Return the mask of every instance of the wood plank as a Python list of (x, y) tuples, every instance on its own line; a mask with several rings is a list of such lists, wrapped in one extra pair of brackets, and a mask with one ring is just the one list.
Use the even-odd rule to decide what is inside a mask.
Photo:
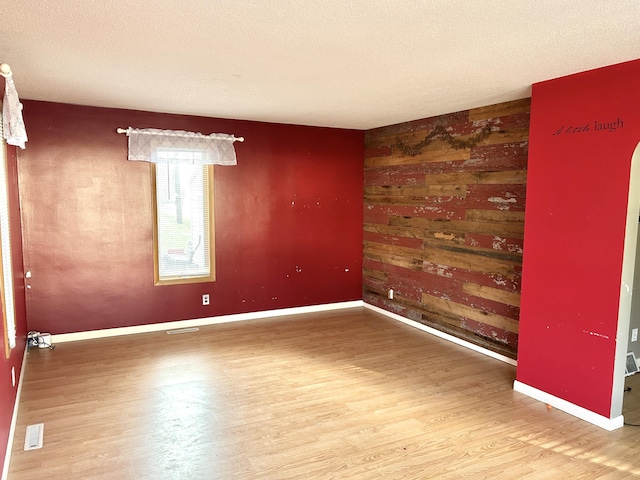
[(528, 128), (521, 128), (519, 129), (511, 129), (513, 130), (495, 132), (487, 138), (483, 140), (478, 143), (479, 146), (486, 145), (495, 145), (507, 143), (519, 142), (523, 142), (528, 141), (529, 137), (529, 132)]
[(473, 222), (486, 222), (509, 223), (513, 223), (524, 224), (525, 216), (525, 212), (521, 211), (500, 211), (476, 209), (467, 209), (465, 216), (465, 220)]
[(450, 251), (440, 248), (426, 248), (421, 250), (405, 247), (389, 245), (372, 242), (364, 242), (364, 255), (368, 258), (414, 270), (423, 268), (422, 262), (426, 261), (438, 264), (451, 266), (471, 271), (502, 275), (508, 278), (513, 278), (516, 274), (515, 267), (519, 265), (518, 261), (493, 258), (489, 259), (480, 255), (463, 251)]
[(484, 324), (490, 325), (494, 327), (514, 333), (518, 333), (518, 321), (513, 319), (509, 318), (493, 313), (476, 309), (472, 307), (451, 301), (447, 299), (437, 297), (423, 293), (422, 298), (422, 303), (443, 309), (466, 318), (472, 319)]
[(392, 169), (369, 169), (365, 170), (364, 181), (364, 185), (370, 186), (401, 185), (424, 185), (424, 173), (423, 169), (417, 173), (412, 172), (408, 173), (403, 172), (403, 168), (394, 168)]
[[(424, 259), (437, 264), (447, 265), (471, 271), (502, 275), (508, 278), (513, 278), (516, 274), (514, 267), (518, 266), (520, 262), (513, 255), (509, 255), (509, 259), (501, 259), (493, 257), (478, 255), (478, 251), (473, 251), (469, 248), (457, 251), (451, 250), (447, 250), (441, 248), (425, 248)], [(490, 252), (494, 254), (499, 252)]]
[(365, 149), (375, 145), (377, 140), (384, 138), (394, 138), (399, 135), (409, 132), (423, 132), (423, 135), (431, 131), (439, 125), (465, 125), (469, 124), (468, 117), (468, 110), (454, 112), (435, 117), (419, 119), (398, 124), (376, 128), (365, 132)]
[(436, 174), (427, 174), (425, 181), (426, 185), (449, 185), (486, 184), (526, 184), (527, 173), (526, 170), (510, 170), (506, 171), (484, 172), (459, 172)]
[(380, 196), (384, 197), (393, 196), (422, 197), (427, 197), (432, 196), (436, 197), (449, 196), (464, 198), (466, 194), (466, 187), (463, 185), (439, 185), (417, 186), (411, 186), (402, 185), (398, 186), (365, 186), (363, 195), (371, 197)]
[[(387, 145), (392, 147), (392, 157), (404, 154), (395, 146), (398, 140), (407, 145), (411, 145), (416, 144), (424, 140), (431, 130), (421, 130), (419, 131), (411, 131), (394, 135), (381, 136), (376, 138), (371, 138), (369, 141), (370, 146), (376, 148)], [(529, 136), (529, 132), (528, 128), (509, 128), (505, 130), (497, 130), (492, 132), (488, 137), (477, 144), (478, 146), (487, 145), (494, 145), (507, 143), (528, 141)], [(449, 143), (439, 138), (436, 138), (423, 148), (420, 154), (410, 158), (416, 158), (422, 155), (426, 155), (430, 152), (449, 150), (456, 152), (470, 151), (470, 149), (459, 150), (453, 149)], [(472, 133), (464, 135), (454, 135), (454, 138), (466, 141), (477, 135), (482, 128), (474, 127)]]
[(421, 239), (416, 238), (392, 235), (379, 232), (372, 228), (365, 228), (363, 231), (363, 240), (368, 241), (386, 244), (397, 245), (413, 248), (422, 248), (424, 241)]
[(465, 236), (465, 245), (498, 251), (506, 251), (516, 254), (520, 257), (523, 252), (523, 239), (511, 238), (483, 234), (467, 233)]
[(420, 229), (408, 227), (402, 227), (379, 224), (366, 223), (364, 226), (364, 232), (374, 232), (392, 236), (421, 239), (438, 239), (448, 241), (453, 241), (460, 244), (464, 244), (464, 233), (448, 233), (437, 231), (429, 231), (425, 229)]
[(479, 209), (505, 211), (524, 211), (526, 196), (526, 186), (517, 184), (507, 185), (490, 185), (476, 184), (467, 186), (466, 206), (470, 209)]
[[(374, 147), (383, 145), (396, 146), (399, 141), (408, 146), (423, 142), (427, 137), (432, 136), (437, 127), (445, 127), (448, 134), (457, 139), (466, 140), (477, 135), (481, 132), (483, 126), (479, 126), (468, 120), (468, 112), (460, 112), (456, 118), (448, 119), (443, 119), (440, 122), (424, 124), (419, 128), (414, 128), (398, 130), (382, 131), (375, 135), (369, 136), (366, 140), (366, 144)], [(423, 147), (422, 151), (452, 149), (452, 145), (448, 142), (440, 135), (436, 135)], [(395, 154), (401, 154), (400, 150), (396, 148)], [(452, 120), (454, 123), (448, 123), (447, 120)]]
[(469, 110), (469, 121), (476, 121), (483, 120), (521, 113), (525, 113), (530, 111), (531, 101), (531, 97), (522, 99), (476, 108)]
[(376, 219), (380, 219), (381, 221), (366, 220), (370, 223), (381, 223), (388, 224), (388, 219), (393, 216), (420, 217), (436, 219), (440, 218), (445, 219), (453, 219), (464, 220), (465, 210), (456, 206), (452, 201), (447, 204), (442, 202), (439, 204), (422, 205), (417, 207), (405, 206), (373, 205), (367, 205), (364, 214), (366, 219), (368, 217)]
[[(509, 272), (513, 273), (511, 267), (520, 267), (522, 254), (517, 252), (504, 251), (461, 244), (457, 237), (453, 238), (445, 235), (434, 235), (433, 239), (429, 238), (423, 232), (409, 231), (405, 232), (401, 230), (397, 233), (403, 233), (407, 236), (397, 235), (404, 238), (424, 238), (422, 242), (422, 248), (413, 247), (369, 241), (365, 241), (365, 257), (367, 253), (366, 246), (370, 247), (372, 252), (380, 254), (397, 256), (402, 258), (419, 259), (436, 264), (461, 267), (473, 271), (471, 264), (475, 265), (479, 271), (487, 273), (497, 273), (498, 264), (507, 267)], [(393, 232), (393, 227), (373, 225), (367, 225), (365, 231), (382, 233), (386, 231)], [(417, 236), (411, 237), (412, 234)]]
[(445, 238), (434, 235), (434, 238), (424, 238), (422, 246), (423, 249), (439, 249), (447, 252), (460, 253), (476, 256), (483, 262), (490, 262), (494, 260), (502, 260), (516, 266), (520, 266), (522, 261), (522, 252), (506, 250), (493, 245), (490, 247), (484, 247), (471, 244), (467, 241), (467, 236), (471, 234), (465, 234), (465, 241), (463, 244), (459, 240), (453, 241), (445, 241)]
[(401, 206), (425, 206), (425, 196), (401, 196), (365, 195), (363, 200), (366, 206), (392, 205)]
[(367, 158), (364, 162), (365, 168), (371, 168), (393, 166), (438, 162), (444, 162), (466, 160), (470, 159), (470, 149), (458, 150), (446, 147), (440, 144), (434, 146), (430, 145), (426, 147), (418, 154), (414, 156), (406, 155), (401, 152), (394, 146), (391, 155)]
[(466, 293), (483, 298), (518, 307), (520, 306), (520, 292), (511, 292), (504, 290), (468, 282), (463, 284), (463, 291)]
[(363, 276), (373, 279), (384, 281), (388, 280), (387, 279), (387, 273), (383, 271), (375, 270), (368, 268), (363, 268)]
[[(397, 294), (394, 298), (393, 312), (398, 312), (399, 308), (406, 308), (403, 315), (408, 316), (417, 322), (449, 334), (510, 358), (516, 358), (518, 353), (506, 345), (481, 336), (465, 328), (465, 322), (470, 322), (463, 317), (432, 305), (427, 306), (418, 301), (413, 300)], [(365, 289), (364, 300), (383, 309), (388, 301), (386, 297), (386, 290), (367, 287)]]
[[(420, 255), (412, 256), (401, 254), (395, 254), (383, 249), (369, 248), (364, 248), (364, 257), (367, 259), (380, 262), (386, 264), (408, 269), (409, 270), (422, 271), (423, 267), (423, 260)], [(419, 250), (411, 249), (417, 253), (421, 252)], [(364, 242), (367, 244), (371, 244), (374, 242)]]
[(424, 230), (428, 232), (438, 232), (462, 234), (467, 233), (473, 233), (490, 235), (494, 235), (507, 238), (523, 238), (524, 234), (524, 225), (516, 223), (505, 223), (440, 219), (435, 219), (420, 217), (389, 217), (389, 225), (415, 228)]

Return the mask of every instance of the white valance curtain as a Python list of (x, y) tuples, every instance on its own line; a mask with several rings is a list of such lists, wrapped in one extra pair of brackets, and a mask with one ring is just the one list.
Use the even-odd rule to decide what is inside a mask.
[(1, 74), (5, 77), (5, 90), (3, 104), (3, 134), (8, 144), (20, 147), (21, 149), (25, 149), (25, 143), (28, 140), (23, 118), (22, 111), (23, 107), (19, 99), (17, 91), (12, 77), (10, 72)]
[[(237, 165), (234, 141), (240, 141), (244, 139), (225, 134), (216, 134), (204, 135), (200, 133), (176, 130), (146, 129), (135, 129), (130, 127), (122, 132), (128, 135), (128, 160), (135, 161), (145, 161), (155, 163), (184, 163), (206, 165), (210, 164), (217, 165)], [(175, 151), (175, 155), (170, 154)]]

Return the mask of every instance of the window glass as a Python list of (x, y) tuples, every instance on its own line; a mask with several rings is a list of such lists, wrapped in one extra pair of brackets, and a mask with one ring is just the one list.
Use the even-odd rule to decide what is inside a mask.
[(6, 339), (5, 352), (8, 358), (11, 349), (15, 348), (16, 344), (16, 334), (14, 300), (13, 270), (10, 238), (9, 215), (8, 186), (8, 177), (6, 161), (6, 146), (2, 134), (2, 118), (0, 115), (0, 267), (2, 271), (0, 281), (0, 289), (5, 339)]
[[(211, 198), (210, 186), (212, 182), (212, 166), (200, 165), (185, 162), (198, 160), (199, 151), (160, 151), (158, 155), (158, 162), (155, 166), (155, 173), (156, 253), (156, 283), (182, 283), (186, 281), (213, 281), (212, 241)], [(163, 162), (163, 156), (172, 159), (172, 163)], [(174, 163), (177, 159), (184, 163)]]

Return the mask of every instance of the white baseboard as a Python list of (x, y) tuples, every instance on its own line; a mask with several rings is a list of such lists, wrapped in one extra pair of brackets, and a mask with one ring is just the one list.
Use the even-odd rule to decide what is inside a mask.
[(26, 369), (26, 358), (28, 350), (28, 346), (25, 346), (25, 350), (23, 356), (21, 369), (17, 387), (16, 395), (10, 427), (9, 431), (8, 440), (1, 480), (6, 480), (8, 476), (9, 467), (15, 431), (17, 420), (19, 404), (23, 382), (25, 369)]
[(436, 336), (496, 359), (515, 366), (517, 362), (510, 358), (451, 335), (372, 305), (368, 304), (361, 300), (354, 301), (290, 308), (203, 318), (144, 325), (78, 332), (63, 334), (55, 334), (51, 336), (52, 344), (125, 335), (171, 330), (250, 320), (335, 310), (359, 307), (363, 306), (401, 322)]
[[(516, 366), (518, 361), (508, 357), (436, 329), (367, 303), (361, 300), (353, 301), (264, 311), (168, 322), (164, 323), (115, 328), (99, 330), (52, 335), (52, 343), (59, 343), (124, 335), (171, 330), (241, 321), (352, 308), (359, 307), (365, 307), (388, 317), (443, 339), (503, 362)], [(514, 390), (524, 394), (609, 431), (622, 427), (624, 423), (623, 416), (610, 419), (542, 391), (529, 386), (515, 380), (514, 385)], [(6, 479), (17, 415), (18, 404), (26, 362), (25, 356), (20, 377), (10, 432), (10, 436), (2, 479)]]
[(562, 399), (548, 393), (525, 384), (516, 380), (514, 383), (514, 390), (518, 392), (526, 395), (588, 422), (606, 430), (611, 431), (624, 426), (624, 419), (622, 415), (614, 418), (608, 418)]
[[(609, 431), (622, 427), (624, 423), (624, 417), (620, 416), (610, 419), (542, 391), (517, 381), (514, 381), (514, 390), (524, 394), (549, 405)], [(365, 303), (365, 307), (401, 322), (462, 346), (491, 357), (512, 365), (517, 366), (517, 361), (505, 356), (476, 345), (452, 335), (445, 333), (433, 328), (372, 305)]]
[(152, 332), (195, 327), (225, 323), (266, 318), (343, 309), (359, 307), (364, 306), (362, 300), (353, 301), (273, 310), (194, 319), (152, 324), (96, 330), (63, 334), (56, 334), (51, 336), (52, 344), (83, 340)]
[(387, 316), (393, 319), (441, 338), (456, 344), (467, 348), (501, 361), (516, 366), (518, 361), (467, 341), (420, 323), (406, 318), (373, 305), (364, 303), (365, 307)]

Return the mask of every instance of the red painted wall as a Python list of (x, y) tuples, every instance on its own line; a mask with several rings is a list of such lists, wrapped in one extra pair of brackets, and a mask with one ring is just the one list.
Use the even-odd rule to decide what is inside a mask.
[(4, 349), (5, 342), (4, 331), (0, 327), (0, 456), (0, 466), (4, 462), (12, 416), (15, 403), (17, 388), (12, 385), (11, 376), (11, 368), (15, 368), (16, 384), (21, 374), (23, 356), (26, 344), (26, 335), (25, 292), (24, 277), (22, 265), (22, 251), (19, 204), (16, 156), (16, 148), (9, 146), (7, 150), (8, 189), (9, 195), (10, 225), (12, 248), (12, 259), (14, 274), (14, 292), (17, 338), (16, 347), (12, 350), (9, 359), (5, 358)]
[[(610, 417), (623, 252), (632, 153), (640, 140), (640, 61), (633, 61), (533, 85), (527, 190), (517, 380), (604, 416)], [(610, 128), (598, 128), (608, 123)]]
[[(23, 216), (25, 268), (34, 273), (27, 296), (28, 328), (55, 334), (346, 301), (361, 300), (363, 160), (363, 133), (358, 131), (262, 123), (24, 101), (24, 117), (29, 136), (29, 147), (18, 155)], [(153, 286), (151, 179), (149, 164), (127, 161), (127, 137), (116, 133), (117, 126), (231, 133), (245, 138), (245, 143), (235, 143), (239, 165), (231, 167), (215, 166), (216, 283), (165, 286)], [(211, 294), (211, 306), (201, 306), (201, 295)]]

